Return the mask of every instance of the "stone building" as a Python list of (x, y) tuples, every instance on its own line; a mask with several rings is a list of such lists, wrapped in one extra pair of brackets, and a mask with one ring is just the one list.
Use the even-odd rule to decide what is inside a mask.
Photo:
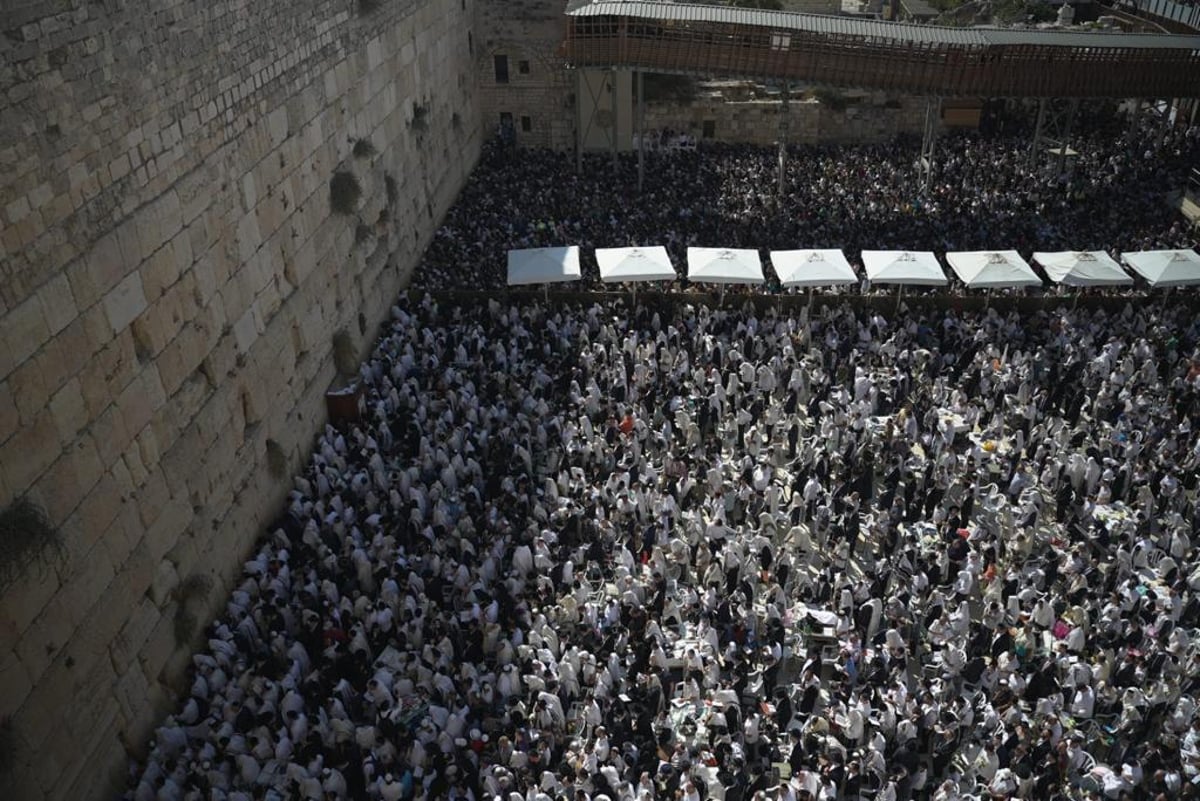
[(573, 112), (576, 100), (573, 75), (565, 69), (560, 47), (566, 31), (565, 0), (512, 0), (508, 2), (490, 2), (482, 5), (478, 33), (471, 45), (474, 53), (482, 117), (488, 134), (507, 128), (518, 146), (569, 149), (575, 148), (575, 127)]
[[(570, 69), (560, 50), (566, 30), (566, 0), (513, 0), (482, 5), (478, 39), (472, 39), (483, 121), (488, 133), (508, 132), (517, 147), (543, 147), (573, 151), (579, 146), (591, 152), (634, 149), (637, 120), (637, 72), (628, 70)], [(851, 107), (837, 108), (815, 101), (791, 103), (788, 112), (788, 142), (884, 142), (899, 133), (922, 133), (924, 103), (857, 93)], [(769, 145), (777, 141), (783, 110), (776, 90), (774, 99), (759, 98), (752, 103), (716, 92), (687, 103), (648, 100), (644, 111), (646, 129), (669, 128), (691, 132), (696, 138)], [(785, 4), (788, 11), (836, 14), (838, 9), (827, 0), (801, 0)], [(803, 98), (803, 87), (793, 87), (794, 97)]]

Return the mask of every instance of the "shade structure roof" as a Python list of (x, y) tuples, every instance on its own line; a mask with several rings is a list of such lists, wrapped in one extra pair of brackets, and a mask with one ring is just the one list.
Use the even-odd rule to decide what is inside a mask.
[(571, 0), (564, 13), (572, 17), (626, 17), (667, 21), (683, 24), (705, 24), (736, 25), (786, 31), (804, 31), (842, 37), (910, 42), (922, 45), (950, 44), (979, 47), (990, 45), (1044, 45), (1069, 47), (1156, 48), (1189, 50), (1200, 46), (1200, 37), (1189, 35), (1136, 34), (1123, 32), (951, 27), (891, 22), (852, 16), (797, 13), (723, 5), (652, 0)]
[(1154, 287), (1167, 287), (1200, 284), (1200, 257), (1194, 250), (1158, 250), (1152, 251), (1121, 253), (1122, 260)]
[(795, 250), (771, 251), (770, 258), (782, 285), (786, 287), (805, 287), (828, 286), (856, 284), (859, 278), (840, 249), (799, 249)]
[(947, 252), (946, 259), (956, 274), (969, 288), (1001, 288), (1035, 286), (1041, 286), (1042, 281), (1025, 260), (1014, 250), (996, 251)]
[(665, 247), (661, 246), (650, 246), (646, 247), (599, 248), (594, 251), (599, 266), (602, 282), (620, 282), (673, 280), (678, 277), (673, 267)]
[(737, 284), (762, 284), (764, 280), (759, 252), (754, 249), (741, 249), (689, 247), (687, 251), (689, 280), (702, 283)]
[(1133, 283), (1133, 279), (1104, 251), (1064, 251), (1033, 253), (1034, 260), (1043, 267), (1050, 279), (1056, 283), (1079, 287), (1127, 285)]
[(581, 279), (579, 250), (579, 246), (564, 246), (514, 250), (508, 252), (507, 274), (509, 286), (576, 281)]
[(933, 253), (925, 251), (878, 251), (864, 250), (861, 255), (868, 278), (872, 284), (891, 284), (935, 286), (948, 284), (948, 279)]

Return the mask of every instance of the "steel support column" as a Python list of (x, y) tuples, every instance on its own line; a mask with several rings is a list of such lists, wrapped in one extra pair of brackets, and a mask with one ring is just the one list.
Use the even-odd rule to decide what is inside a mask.
[(1060, 138), (1057, 168), (1057, 175), (1065, 174), (1070, 141), (1075, 118), (1079, 105), (1078, 99), (1072, 99), (1067, 102), (1066, 115), (1065, 121), (1062, 126), (1062, 133)]
[[(577, 160), (577, 171), (582, 172), (582, 166), (584, 145), (592, 131), (594, 125), (603, 129), (603, 122), (599, 120), (602, 103), (608, 87), (604, 72), (599, 73), (600, 79), (598, 88), (593, 88), (593, 82), (588, 80), (583, 69), (577, 69), (576, 73), (578, 77), (577, 105), (582, 103), (583, 90), (586, 85), (588, 97), (592, 100), (587, 116), (586, 125), (580, 124)], [(609, 135), (612, 139), (614, 153), (613, 157), (615, 162), (615, 98), (610, 121), (614, 129)], [(579, 117), (582, 124), (582, 106), (577, 106), (580, 110)]]
[(1038, 108), (1034, 131), (1031, 143), (1028, 160), (1030, 168), (1036, 167), (1040, 158), (1040, 151), (1046, 115), (1047, 100), (1044, 98), (1038, 100)]
[(637, 98), (638, 102), (637, 113), (637, 126), (638, 146), (637, 150), (638, 176), (638, 190), (639, 194), (643, 191), (644, 179), (644, 91), (643, 70), (637, 70)]
[(619, 101), (618, 80), (618, 70), (614, 66), (611, 71), (611, 113), (612, 119), (611, 134), (612, 156), (612, 165), (615, 171), (618, 166), (619, 117), (618, 112)]
[(780, 98), (779, 123), (779, 179), (775, 189), (780, 199), (784, 198), (784, 177), (787, 172), (787, 134), (791, 131), (792, 119), (791, 107), (787, 104), (788, 98), (791, 94), (791, 86), (784, 80), (784, 95)]
[(782, 99), (781, 116), (779, 125), (778, 146), (778, 173), (777, 194), (781, 201), (785, 192), (785, 181), (787, 154), (787, 144), (790, 125), (790, 115), (789, 100), (790, 88), (788, 82), (784, 80), (782, 90)]
[(926, 98), (926, 109), (921, 154), (919, 163), (920, 179), (920, 186), (921, 190), (927, 190), (931, 183), (936, 143), (940, 120), (940, 97), (932, 96)]
[(1178, 118), (1179, 110), (1179, 98), (1172, 98), (1167, 104), (1164, 110), (1163, 117), (1160, 124), (1157, 138), (1158, 148), (1161, 150), (1165, 143), (1166, 137)]
[(576, 68), (575, 73), (576, 94), (575, 95), (576, 139), (577, 150), (576, 155), (576, 172), (579, 176), (582, 172), (583, 153), (584, 139), (584, 128), (582, 122), (582, 113), (583, 83), (584, 83), (582, 70)]
[(1030, 169), (1036, 169), (1047, 152), (1053, 157), (1053, 167), (1059, 176), (1067, 171), (1067, 163), (1070, 153), (1070, 142), (1075, 118), (1079, 105), (1078, 98), (1039, 100), (1037, 120), (1030, 150)]

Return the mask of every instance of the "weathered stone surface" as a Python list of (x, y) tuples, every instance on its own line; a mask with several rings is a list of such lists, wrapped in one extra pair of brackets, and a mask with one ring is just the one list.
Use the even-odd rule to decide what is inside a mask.
[[(920, 133), (924, 122), (924, 104), (909, 102), (894, 108), (880, 104), (886, 99), (854, 95), (856, 102), (842, 111), (836, 111), (816, 100), (793, 96), (789, 103), (786, 125), (781, 125), (783, 118), (782, 103), (776, 100), (749, 100), (705, 98), (686, 104), (667, 102), (647, 103), (645, 109), (645, 129), (649, 131), (666, 129), (687, 132), (699, 139), (703, 137), (705, 124), (711, 124), (714, 138), (722, 141), (766, 145), (778, 143), (781, 131), (792, 144), (813, 144), (821, 142), (871, 143), (889, 141), (899, 133)], [(738, 94), (738, 87), (727, 88), (731, 95)]]
[(4, 325), (0, 329), (0, 374), (5, 376), (35, 353), (49, 338), (49, 326), (46, 320), (42, 304), (37, 297), (29, 297), (3, 318)]
[[(175, 632), (172, 589), (180, 577), (204, 571), (229, 587), (259, 526), (277, 512), (279, 482), (261, 478), (265, 438), (272, 435), (292, 454), (307, 446), (323, 412), (323, 393), (332, 379), (331, 332), (356, 326), (359, 312), (380, 320), (416, 256), (412, 240), (426, 241), (479, 153), (482, 131), (466, 38), (475, 12), (456, 0), (412, 0), (385, 4), (366, 25), (339, 0), (294, 0), (286, 4), (179, 0), (171, 5), (172, 27), (134, 3), (82, 4), (63, 16), (49, 0), (33, 0), (20, 8), (25, 81), (0, 98), (0, 341), (0, 506), (25, 493), (44, 505), (63, 535), (64, 557), (41, 575), (24, 577), (0, 597), (0, 715), (11, 713), (19, 744), (11, 785), (21, 799), (113, 797), (125, 748), (139, 749), (189, 654)], [(359, 206), (370, 224), (387, 208), (384, 172), (400, 178), (401, 196), (379, 237), (399, 271), (355, 251), (356, 217), (330, 216), (328, 180), (344, 163), (352, 166), (364, 191)], [(95, 59), (53, 68), (44, 52), (75, 36)], [(22, 126), (29, 113), (8, 113), (34, 96), (43, 108), (73, 109), (43, 128)], [(199, 27), (239, 31), (221, 51), (170, 33)], [(409, 128), (412, 98), (430, 98), (429, 129), (419, 138)], [(352, 159), (350, 147), (367, 136), (377, 151), (370, 159)], [(140, 65), (109, 50), (137, 40)], [(94, 37), (96, 30), (121, 30), (122, 37)], [(211, 597), (204, 606), (217, 610), (224, 597)], [(424, 208), (433, 190), (432, 217)]]
[(129, 275), (104, 297), (105, 311), (113, 334), (121, 332), (139, 315), (146, 309), (147, 303), (140, 273), (135, 272)]

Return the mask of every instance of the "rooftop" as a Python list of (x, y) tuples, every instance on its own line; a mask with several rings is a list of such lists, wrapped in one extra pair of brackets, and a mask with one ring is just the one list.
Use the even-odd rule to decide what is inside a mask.
[(729, 6), (638, 0), (575, 0), (567, 6), (566, 15), (574, 17), (613, 16), (677, 22), (751, 26), (784, 31), (793, 30), (832, 36), (919, 43), (936, 43), (970, 47), (1027, 45), (1097, 48), (1163, 49), (1200, 51), (1200, 35), (1075, 31), (984, 27), (962, 28), (882, 21), (855, 17), (822, 15), (753, 9)]

